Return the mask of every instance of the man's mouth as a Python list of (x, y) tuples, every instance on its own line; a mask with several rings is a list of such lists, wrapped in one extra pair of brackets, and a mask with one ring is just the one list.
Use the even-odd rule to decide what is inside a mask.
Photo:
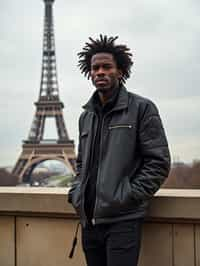
[(108, 81), (105, 79), (98, 79), (94, 82), (97, 84), (106, 84)]

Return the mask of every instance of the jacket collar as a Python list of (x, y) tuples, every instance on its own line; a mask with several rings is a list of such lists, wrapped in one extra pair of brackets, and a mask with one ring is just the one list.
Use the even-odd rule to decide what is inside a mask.
[[(113, 112), (113, 110), (117, 110), (126, 109), (128, 106), (128, 93), (126, 88), (122, 85), (120, 89), (118, 97), (116, 103), (112, 109)], [(94, 112), (93, 98), (96, 92), (94, 92), (92, 96), (86, 104), (82, 106), (83, 108), (84, 109), (88, 111)]]

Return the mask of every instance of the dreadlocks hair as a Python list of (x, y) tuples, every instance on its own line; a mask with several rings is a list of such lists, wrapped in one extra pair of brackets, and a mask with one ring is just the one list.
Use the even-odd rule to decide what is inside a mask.
[(133, 64), (132, 58), (131, 60), (132, 55), (129, 51), (131, 50), (125, 45), (116, 45), (114, 40), (118, 39), (118, 36), (112, 37), (107, 37), (107, 35), (104, 35), (100, 34), (100, 38), (95, 40), (93, 38), (89, 37), (90, 42), (86, 42), (84, 47), (82, 51), (78, 53), (79, 60), (78, 62), (78, 66), (83, 74), (89, 79), (90, 78), (91, 64), (91, 60), (92, 56), (98, 53), (108, 53), (112, 54), (116, 62), (117, 66), (122, 72), (122, 76), (120, 82), (123, 84), (130, 76), (131, 71), (131, 67)]

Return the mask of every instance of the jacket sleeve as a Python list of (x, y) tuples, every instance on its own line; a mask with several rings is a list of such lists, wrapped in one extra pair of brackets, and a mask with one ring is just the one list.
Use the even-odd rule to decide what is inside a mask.
[(170, 157), (167, 140), (165, 134), (164, 129), (156, 106), (151, 102), (149, 100), (144, 109), (140, 111), (139, 125), (138, 136), (138, 142), (139, 152), (142, 159), (138, 168), (130, 182), (131, 188), (131, 193), (132, 197), (136, 200), (143, 200), (151, 198), (155, 192), (159, 189), (161, 185), (168, 176), (170, 168)]
[(71, 203), (72, 203), (72, 196), (77, 187), (80, 183), (81, 177), (82, 161), (82, 156), (81, 145), (81, 141), (80, 137), (81, 133), (81, 116), (79, 119), (79, 138), (78, 149), (78, 153), (76, 161), (76, 174), (73, 180), (72, 185), (68, 193), (68, 202)]

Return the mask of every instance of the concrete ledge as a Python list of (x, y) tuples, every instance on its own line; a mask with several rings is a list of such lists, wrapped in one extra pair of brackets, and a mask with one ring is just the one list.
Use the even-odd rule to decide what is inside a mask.
[[(42, 188), (0, 187), (0, 265), (4, 266), (40, 266), (38, 265), (53, 266), (57, 265), (62, 266), (86, 266), (81, 244), (81, 230), (79, 230), (78, 243), (73, 260), (68, 258), (77, 224), (77, 217), (72, 207), (67, 201), (68, 188)], [(199, 265), (200, 257), (199, 253), (200, 247), (200, 190), (168, 190), (162, 189), (156, 194), (151, 203), (148, 216), (143, 227), (142, 246), (139, 261), (139, 266), (189, 266), (195, 266)]]
[(33, 188), (11, 187), (0, 187), (0, 213), (7, 214), (22, 214), (31, 215), (35, 214), (45, 216), (51, 216), (55, 217), (55, 215), (62, 216), (62, 215), (67, 216), (68, 215), (74, 216), (75, 213), (72, 207), (67, 201), (67, 197), (68, 189), (64, 188)]
[[(68, 188), (33, 188), (11, 187), (0, 187), (0, 214), (21, 214), (31, 216), (37, 213), (37, 216), (52, 216), (75, 217), (76, 215), (71, 205), (67, 201)], [(150, 206), (148, 215), (149, 219), (181, 219), (185, 220), (189, 219), (200, 220), (200, 190), (187, 190), (165, 189), (161, 189), (156, 194), (152, 200)]]

